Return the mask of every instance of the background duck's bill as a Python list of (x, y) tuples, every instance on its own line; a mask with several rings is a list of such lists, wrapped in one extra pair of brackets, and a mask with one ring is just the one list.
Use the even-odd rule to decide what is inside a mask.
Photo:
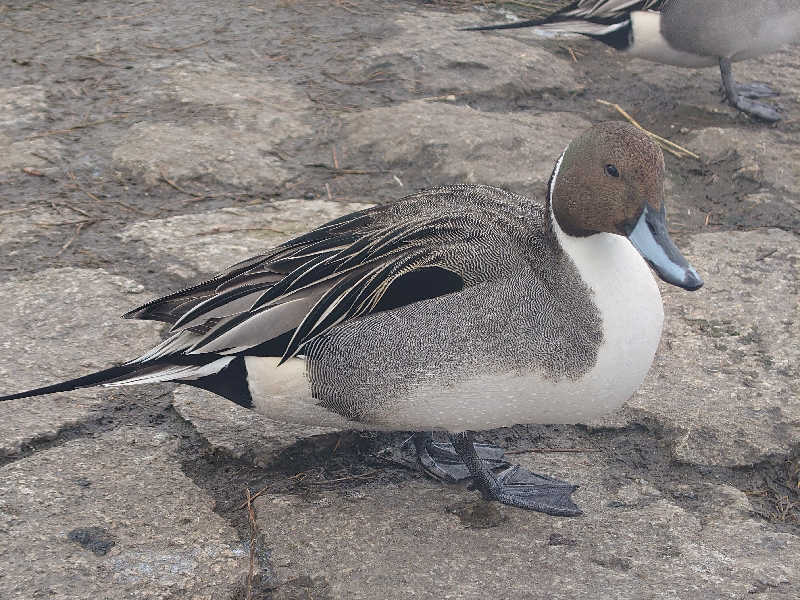
[(688, 290), (697, 290), (703, 285), (703, 281), (682, 255), (671, 239), (667, 231), (664, 204), (659, 211), (654, 211), (647, 204), (632, 230), (628, 235), (629, 240), (649, 264), (664, 281)]

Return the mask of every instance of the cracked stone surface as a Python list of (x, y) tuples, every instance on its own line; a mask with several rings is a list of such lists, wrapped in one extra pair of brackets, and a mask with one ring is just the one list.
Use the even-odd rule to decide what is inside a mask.
[[(327, 591), (327, 597), (369, 598), (448, 597), (481, 598), (597, 598), (598, 588), (614, 598), (742, 598), (758, 591), (775, 598), (789, 598), (798, 575), (800, 542), (795, 535), (774, 532), (750, 516), (750, 502), (741, 491), (726, 485), (707, 484), (702, 490), (703, 513), (687, 510), (672, 495), (665, 495), (645, 480), (630, 480), (615, 488), (606, 487), (603, 461), (545, 456), (532, 461), (529, 456), (518, 457), (524, 466), (582, 483), (575, 496), (587, 514), (577, 518), (554, 518), (491, 505), (498, 513), (489, 519), (473, 517), (488, 510), (473, 492), (417, 480), (381, 490), (355, 488), (345, 493), (306, 496), (262, 495), (254, 503), (280, 589), (293, 590), (304, 579)], [(475, 556), (492, 558), (491, 564), (476, 565)]]
[[(167, 90), (159, 90), (154, 97), (160, 99), (164, 95), (173, 96), (183, 105), (197, 105), (200, 118), (187, 127), (173, 123), (137, 123), (131, 127), (125, 141), (113, 150), (113, 159), (119, 168), (142, 174), (148, 184), (153, 185), (164, 177), (176, 180), (204, 177), (242, 187), (281, 184), (288, 176), (281, 157), (274, 149), (276, 144), (289, 137), (307, 136), (312, 130), (300, 117), (310, 102), (300, 100), (294, 88), (268, 78), (258, 78), (239, 72), (235, 65), (182, 63), (166, 73), (169, 81)], [(213, 117), (210, 123), (202, 118), (204, 106), (223, 111), (227, 118)]]
[(0, 88), (0, 172), (29, 168), (37, 168), (48, 165), (48, 161), (45, 157), (57, 155), (60, 146), (56, 140), (45, 138), (31, 138), (31, 127), (38, 125), (46, 116), (47, 103), (45, 90), (41, 86), (29, 85), (4, 88)]
[[(99, 370), (129, 359), (159, 340), (157, 324), (152, 323), (123, 321), (120, 315), (134, 305), (147, 301), (142, 286), (131, 280), (99, 270), (67, 268), (42, 270), (36, 274), (0, 284), (0, 321), (3, 325), (0, 337), (0, 378), (3, 394), (46, 385)], [(7, 402), (0, 406), (3, 416), (0, 420), (0, 457), (14, 454), (33, 440), (54, 438), (59, 431), (82, 422), (100, 408), (109, 394), (95, 390), (82, 390), (77, 392)]]
[(285, 449), (301, 439), (333, 432), (337, 430), (324, 427), (316, 427), (278, 422), (237, 405), (214, 394), (186, 386), (182, 386), (175, 391), (172, 405), (180, 416), (191, 424), (214, 449), (222, 450), (229, 456), (263, 467), (267, 466)]
[(398, 78), (401, 85), (433, 95), (451, 94), (462, 95), (489, 95), (516, 98), (547, 93), (571, 94), (582, 90), (582, 86), (576, 82), (571, 63), (529, 44), (520, 42), (508, 36), (494, 36), (483, 41), (481, 33), (458, 31), (475, 23), (474, 17), (442, 14), (428, 14), (424, 16), (401, 15), (393, 23), (399, 33), (384, 40), (366, 52), (360, 62), (365, 63), (364, 74), (379, 72), (381, 76)]
[(185, 597), (220, 600), (228, 597), (223, 590), (234, 585), (247, 574), (247, 553), (233, 529), (213, 511), (213, 501), (182, 473), (177, 459), (177, 443), (166, 434), (139, 427), (125, 427), (108, 434), (69, 442), (8, 465), (0, 471), (0, 525), (4, 539), (3, 594), (10, 598), (75, 598), (93, 596), (105, 597), (109, 590), (119, 598), (168, 598)]
[(279, 158), (270, 154), (274, 143), (262, 133), (243, 130), (231, 130), (230, 126), (200, 122), (189, 127), (171, 124), (139, 123), (130, 128), (127, 140), (114, 151), (113, 158), (118, 167), (143, 174), (146, 182), (153, 185), (164, 177), (177, 180), (208, 176), (217, 181), (239, 186), (255, 186), (282, 182), (288, 175)]

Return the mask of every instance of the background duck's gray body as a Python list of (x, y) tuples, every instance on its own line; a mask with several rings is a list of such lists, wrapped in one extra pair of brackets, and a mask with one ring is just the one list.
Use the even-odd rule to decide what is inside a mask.
[[(458, 186), (430, 191), (397, 203), (384, 216), (382, 226), (414, 216), (438, 219), (449, 214), (456, 218), (467, 239), (440, 257), (442, 266), (459, 274), (466, 281), (464, 290), (366, 316), (336, 326), (315, 339), (304, 349), (305, 359), (276, 368), (274, 359), (248, 358), (247, 367), (254, 408), (273, 417), (309, 423), (344, 424), (369, 428), (466, 430), (489, 428), (523, 422), (558, 423), (581, 421), (614, 409), (632, 394), (647, 372), (660, 337), (662, 313), (659, 292), (645, 263), (624, 237), (604, 233), (584, 239), (584, 244), (611, 246), (587, 276), (562, 248), (563, 234), (553, 227), (543, 204), (487, 186)], [(293, 376), (277, 375), (283, 369), (292, 370)], [(613, 307), (626, 306), (624, 315)]]
[[(633, 30), (639, 29), (644, 33), (646, 19), (655, 20), (664, 39), (678, 54), (670, 61), (670, 55), (647, 47), (647, 41), (635, 38), (629, 50), (632, 55), (665, 63), (691, 67), (716, 66), (721, 58), (728, 58), (732, 63), (772, 52), (797, 38), (800, 33), (800, 3), (794, 0), (668, 0), (663, 5), (660, 14), (632, 13)], [(639, 37), (657, 38), (641, 35)]]

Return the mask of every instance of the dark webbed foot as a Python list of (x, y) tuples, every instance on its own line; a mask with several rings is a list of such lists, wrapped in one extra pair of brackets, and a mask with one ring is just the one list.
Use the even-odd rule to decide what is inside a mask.
[(456, 452), (472, 476), (474, 488), (479, 490), (486, 499), (499, 501), (505, 504), (558, 516), (576, 516), (582, 513), (572, 500), (571, 495), (578, 487), (553, 478), (532, 473), (519, 466), (510, 466), (497, 475), (480, 457), (474, 444), (472, 431), (450, 435), (451, 442)]
[(730, 60), (723, 58), (720, 62), (720, 68), (724, 90), (727, 100), (732, 106), (745, 113), (768, 122), (773, 122), (781, 120), (781, 115), (775, 107), (753, 100), (754, 97), (764, 97), (775, 94), (766, 84), (752, 84), (748, 86), (737, 86), (733, 78)]
[[(434, 441), (431, 432), (420, 432), (414, 435), (413, 440), (417, 453), (417, 460), (423, 471), (437, 480), (449, 483), (457, 483), (472, 477), (470, 471), (451, 443)], [(503, 459), (504, 451), (501, 447), (479, 443), (474, 445), (478, 456), (490, 470), (510, 467), (511, 463)]]
[(780, 95), (780, 93), (772, 88), (765, 82), (752, 82), (744, 85), (740, 83), (736, 85), (739, 95), (751, 99), (776, 97)]

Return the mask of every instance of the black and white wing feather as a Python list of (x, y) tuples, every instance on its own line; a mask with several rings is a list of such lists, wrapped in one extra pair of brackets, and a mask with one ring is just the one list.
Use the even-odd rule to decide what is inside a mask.
[(400, 223), (377, 225), (382, 209), (378, 208), (329, 223), (303, 236), (293, 239), (265, 254), (235, 265), (208, 281), (149, 303), (126, 314), (126, 318), (155, 319), (173, 323), (172, 336), (136, 361), (145, 363), (175, 355), (247, 355), (278, 356), (285, 360), (298, 354), (308, 342), (337, 324), (377, 310), (382, 310), (462, 289), (464, 283), (460, 275), (443, 266), (442, 258), (452, 244), (464, 241), (471, 233), (450, 216), (403, 219)]
[(607, 36), (630, 26), (630, 12), (635, 11), (660, 11), (670, 0), (578, 0), (542, 19), (526, 20), (503, 24), (468, 28), (467, 30), (492, 30), (534, 27), (546, 30), (581, 34), (593, 37)]

